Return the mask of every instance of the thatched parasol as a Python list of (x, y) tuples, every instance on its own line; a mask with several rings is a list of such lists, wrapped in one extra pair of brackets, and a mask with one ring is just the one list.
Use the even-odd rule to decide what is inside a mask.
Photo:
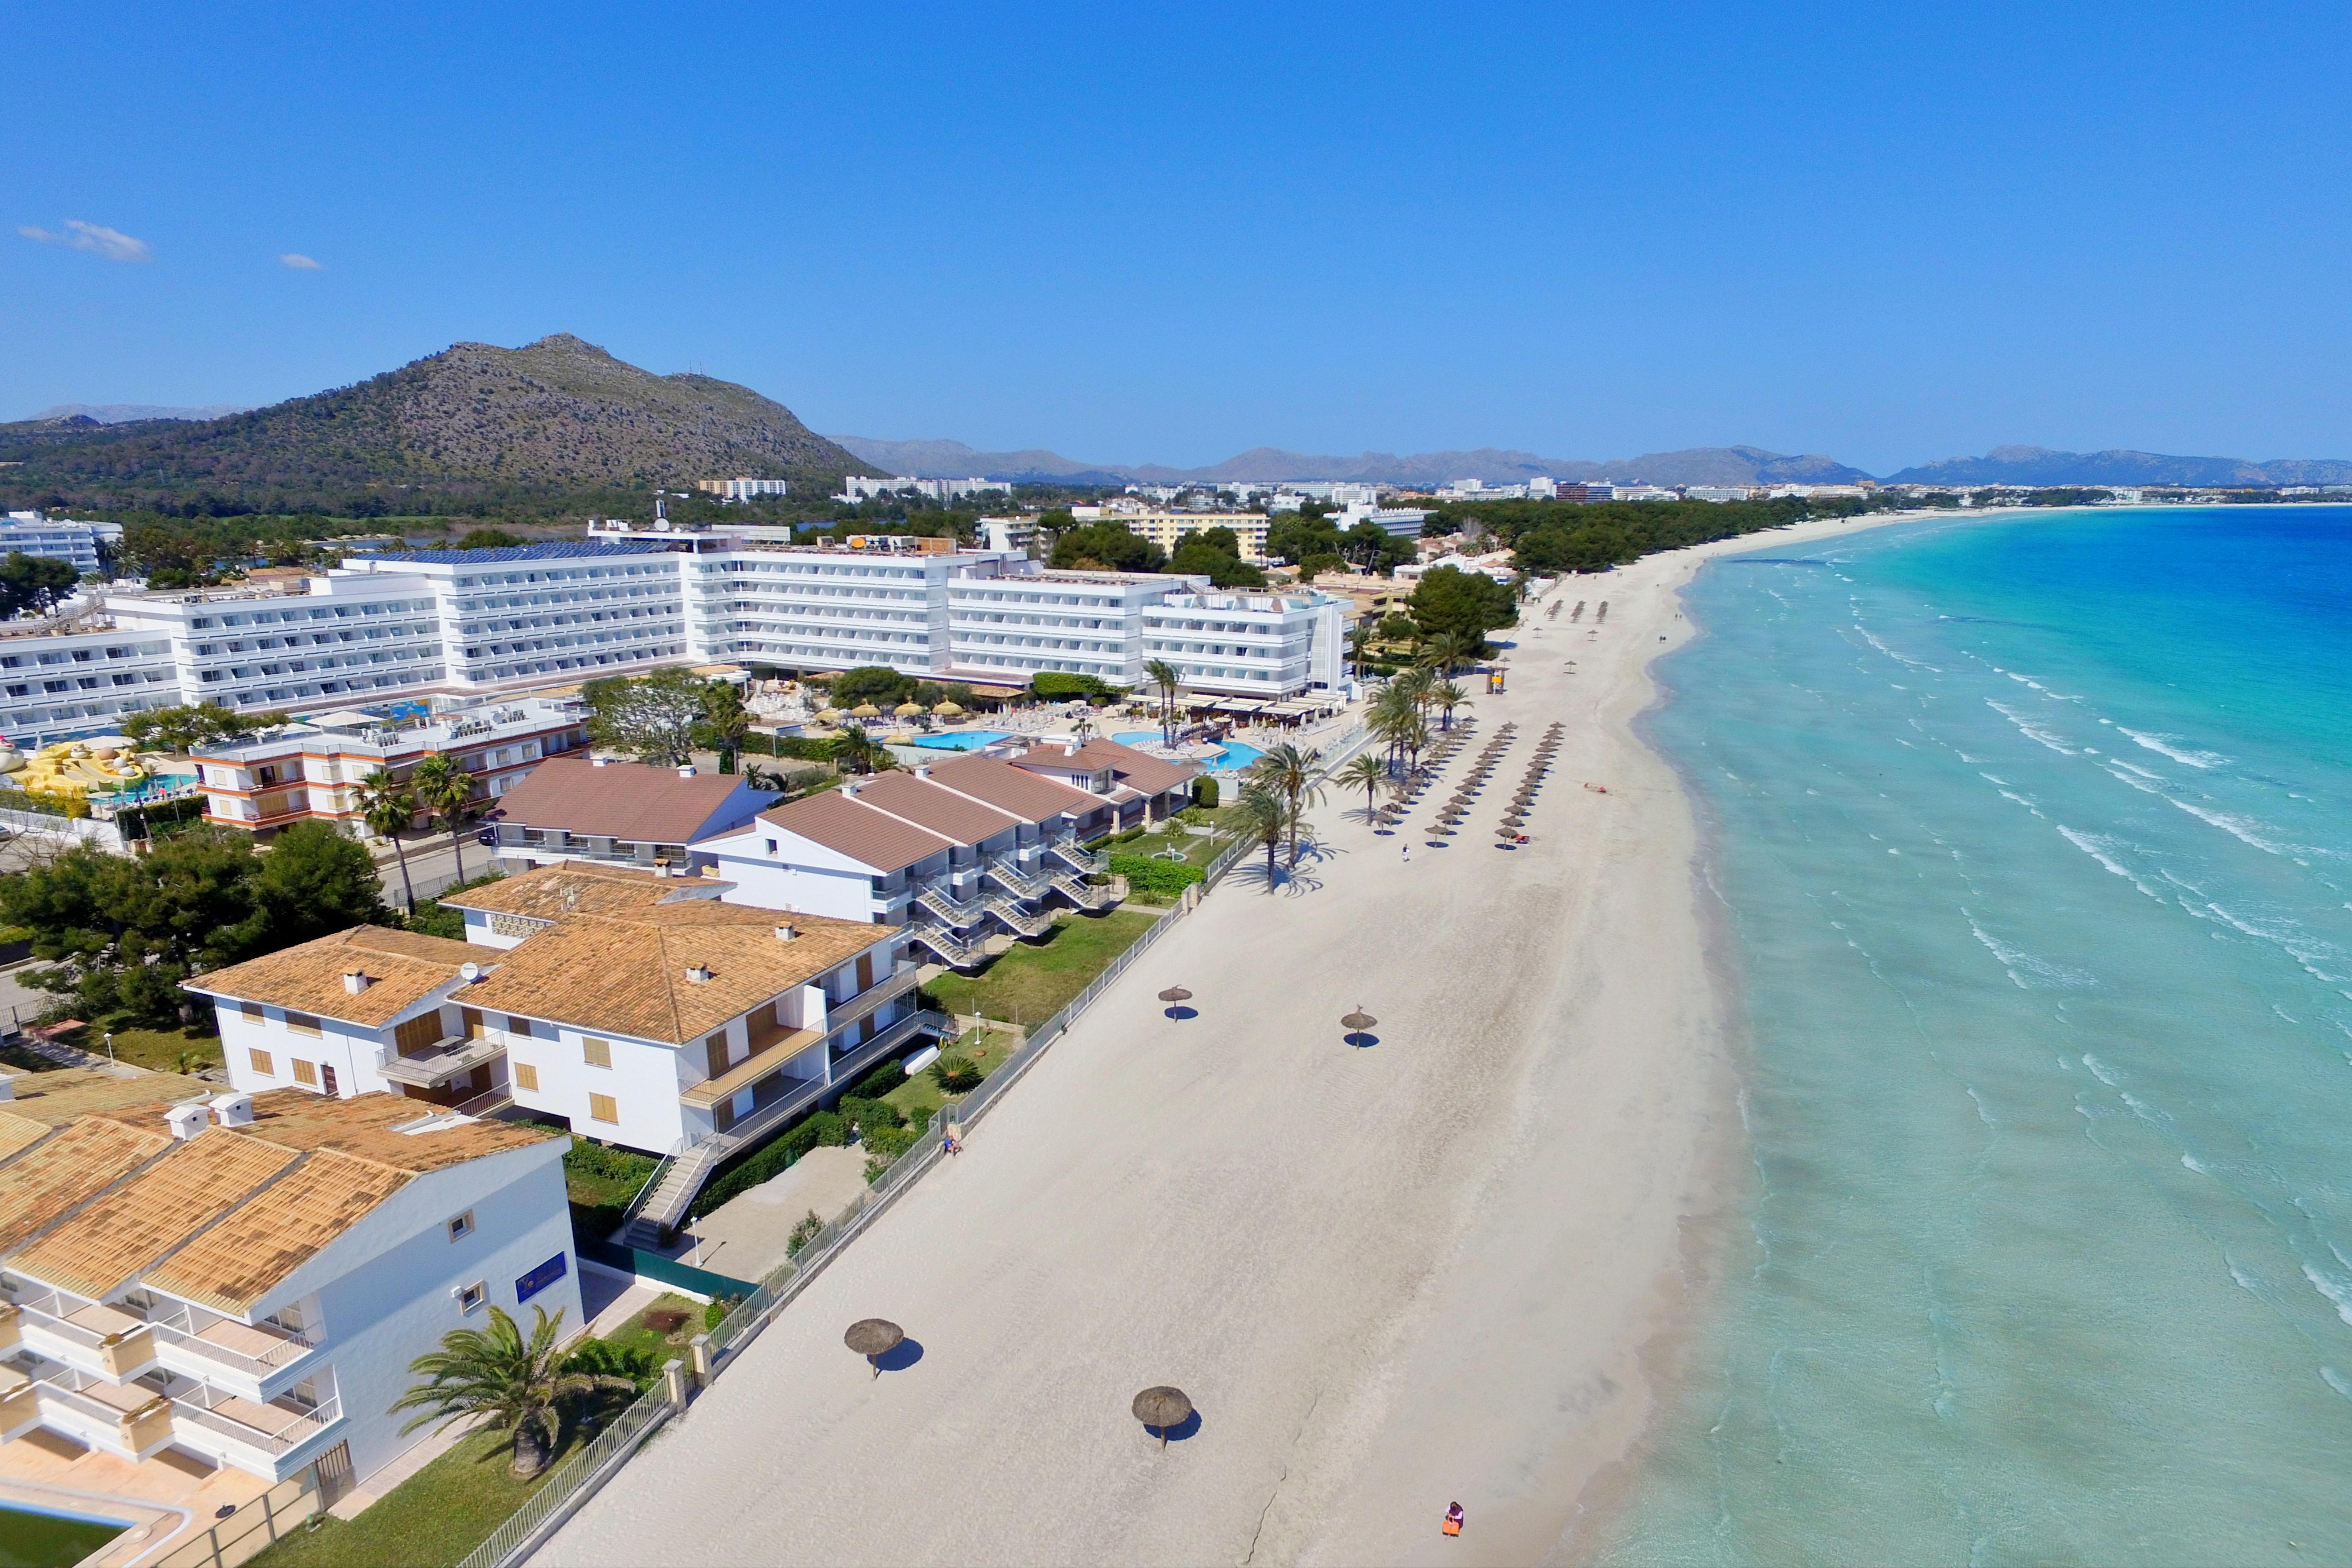
[(817, 712), (814, 716), (815, 721), (824, 723), (836, 723), (845, 716), (837, 709), (827, 707)]
[(1166, 1447), (1169, 1429), (1188, 1420), (1194, 1411), (1188, 1395), (1180, 1389), (1167, 1385), (1158, 1385), (1143, 1390), (1136, 1395), (1131, 1405), (1132, 1414), (1150, 1431), (1157, 1431)]
[(1377, 1025), (1379, 1020), (1360, 1007), (1339, 1019), (1347, 1034), (1345, 1038), (1350, 1042)]
[(872, 703), (868, 702), (860, 704), (849, 711), (851, 716), (863, 719), (880, 717), (880, 710)]
[(1159, 999), (1167, 1005), (1168, 1016), (1174, 1018), (1178, 1005), (1192, 997), (1193, 994), (1182, 986), (1171, 986), (1158, 993)]
[(867, 1319), (853, 1323), (845, 1334), (845, 1344), (854, 1352), (866, 1358), (874, 1367), (874, 1374), (877, 1379), (881, 1371), (877, 1359), (900, 1344), (905, 1338), (903, 1331), (895, 1323), (880, 1319)]
[(898, 706), (893, 710), (894, 716), (903, 718), (919, 717), (925, 713), (926, 710), (922, 705), (910, 700)]
[(944, 717), (954, 717), (961, 715), (966, 711), (963, 707), (950, 700), (940, 702), (931, 710), (934, 715)]

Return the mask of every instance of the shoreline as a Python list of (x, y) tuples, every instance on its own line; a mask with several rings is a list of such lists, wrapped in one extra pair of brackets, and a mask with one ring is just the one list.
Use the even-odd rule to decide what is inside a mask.
[[(1360, 793), (1319, 808), (1318, 851), (1272, 893), (1247, 869), (1157, 943), (1031, 1071), (953, 1164), (931, 1173), (761, 1335), (735, 1367), (535, 1556), (538, 1563), (1234, 1561), (1244, 1563), (1534, 1562), (1577, 1551), (1623, 1489), (1713, 1289), (1706, 1273), (1738, 1213), (1737, 990), (1704, 906), (1697, 795), (1640, 731), (1661, 691), (1650, 664), (1701, 630), (1679, 616), (1682, 585), (1714, 555), (1802, 545), (1917, 518), (1881, 515), (1719, 541), (1558, 585), (1554, 599), (1611, 599), (1606, 627), (1529, 618), (1513, 647), (1507, 693), (1475, 697), (1474, 752), (1507, 719), (1517, 728), (1458, 838), (1423, 841), (1443, 787), (1412, 809), (1410, 848), (1362, 823)], [(1565, 724), (1560, 753), (1516, 853), (1490, 837), (1504, 793), (1552, 720)], [(880, 1312), (924, 1348), (916, 1365), (877, 1381), (838, 1344), (841, 1324)], [(1202, 1414), (1199, 1434), (1163, 1451), (1139, 1436), (1126, 1409), (1136, 1387), (1179, 1384)], [(892, 1476), (891, 1507), (811, 1477)], [(1379, 1016), (1370, 1046), (1348, 1046), (1333, 1020), (1354, 1005)], [(1171, 1023), (1153, 994), (1172, 983), (1193, 990), (1195, 1018)], [(1469, 1508), (1471, 1530), (1449, 1542), (1434, 1527), (1449, 1498)]]

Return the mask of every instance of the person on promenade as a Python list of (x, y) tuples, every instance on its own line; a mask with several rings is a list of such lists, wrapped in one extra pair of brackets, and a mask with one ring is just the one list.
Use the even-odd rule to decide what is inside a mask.
[(1464, 1509), (1457, 1500), (1450, 1504), (1441, 1526), (1442, 1533), (1449, 1537), (1457, 1537), (1461, 1535), (1465, 1516)]
[(1401, 844), (1402, 858), (1402, 864), (1410, 864), (1410, 843)]

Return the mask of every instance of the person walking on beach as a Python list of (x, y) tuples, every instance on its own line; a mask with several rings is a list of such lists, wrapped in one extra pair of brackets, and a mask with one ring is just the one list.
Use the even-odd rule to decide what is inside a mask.
[(1461, 1535), (1465, 1516), (1464, 1509), (1457, 1500), (1450, 1504), (1441, 1526), (1442, 1533), (1449, 1537), (1457, 1537)]
[(1410, 843), (1401, 844), (1402, 863), (1409, 865), (1410, 861)]

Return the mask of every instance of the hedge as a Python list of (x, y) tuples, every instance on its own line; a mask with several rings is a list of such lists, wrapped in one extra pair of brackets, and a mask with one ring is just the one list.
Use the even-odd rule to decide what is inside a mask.
[(1192, 805), (1205, 809), (1215, 809), (1220, 803), (1218, 780), (1204, 773), (1194, 776), (1192, 787)]
[(1045, 671), (1034, 674), (1031, 683), (1032, 691), (1041, 700), (1060, 700), (1083, 697), (1100, 705), (1101, 701), (1127, 695), (1125, 689), (1113, 686), (1094, 676)]
[(816, 1146), (846, 1146), (848, 1122), (834, 1112), (820, 1111), (811, 1115), (719, 1174), (698, 1194), (689, 1211), (696, 1217), (707, 1215), (742, 1193), (774, 1177)]
[(1180, 896), (1184, 889), (1205, 879), (1203, 869), (1188, 862), (1158, 858), (1145, 855), (1114, 854), (1109, 858), (1110, 873), (1127, 878), (1130, 892), (1156, 902), (1169, 902)]

